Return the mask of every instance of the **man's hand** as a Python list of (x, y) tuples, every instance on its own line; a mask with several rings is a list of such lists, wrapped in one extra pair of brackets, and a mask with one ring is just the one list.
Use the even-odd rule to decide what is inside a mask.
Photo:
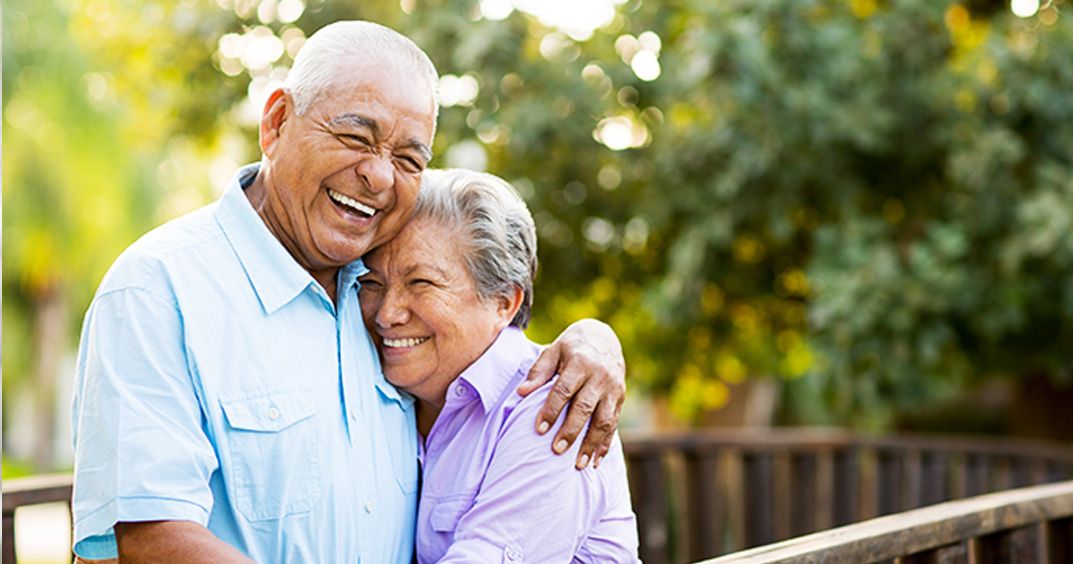
[(537, 419), (537, 432), (542, 435), (550, 429), (567, 403), (571, 405), (564, 422), (553, 442), (553, 450), (557, 455), (565, 452), (575, 440), (587, 421), (592, 420), (579, 452), (576, 465), (579, 470), (585, 468), (591, 460), (595, 468), (608, 451), (618, 422), (619, 413), (625, 396), (625, 366), (620, 342), (612, 329), (604, 323), (590, 318), (573, 323), (542, 353), (517, 391), (523, 397), (547, 382), (557, 374), (559, 375)]

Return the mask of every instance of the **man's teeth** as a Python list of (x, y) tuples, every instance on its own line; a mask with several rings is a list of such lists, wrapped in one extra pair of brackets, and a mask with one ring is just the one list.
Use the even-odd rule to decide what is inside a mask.
[(405, 347), (413, 347), (428, 340), (430, 337), (425, 337), (421, 338), (409, 338), (395, 339), (383, 338), (383, 344), (388, 347), (398, 348)]
[(328, 193), (331, 198), (337, 202), (360, 212), (371, 217), (378, 211), (347, 196), (333, 190), (329, 189)]

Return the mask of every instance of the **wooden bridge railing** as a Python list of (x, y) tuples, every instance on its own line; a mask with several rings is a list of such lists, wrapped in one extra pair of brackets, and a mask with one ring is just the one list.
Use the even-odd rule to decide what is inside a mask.
[(642, 559), (649, 564), (695, 561), (876, 517), (947, 501), (1023, 486), (1073, 479), (1073, 445), (982, 437), (891, 436), (879, 438), (863, 437), (840, 431), (788, 429), (748, 431), (708, 431), (626, 437), (625, 444), (633, 505), (638, 517)]
[(14, 564), (16, 560), (15, 540), (16, 510), (20, 507), (60, 502), (66, 503), (69, 514), (72, 489), (72, 477), (68, 474), (55, 474), (3, 480), (2, 495), (2, 564)]
[[(903, 436), (870, 438), (832, 430), (714, 430), (658, 435), (625, 435), (624, 439), (633, 505), (638, 517), (642, 559), (649, 564), (696, 561), (837, 526), (946, 501), (1023, 486), (1073, 479), (1073, 445), (980, 437)], [(15, 511), (18, 507), (53, 502), (70, 502), (70, 476), (48, 476), (3, 481), (3, 564), (15, 563)]]
[(1073, 563), (1073, 480), (1012, 490), (944, 503), (873, 519), (731, 554), (704, 562), (705, 564), (738, 563), (750, 564), (769, 563), (801, 564), (819, 562), (832, 563), (917, 562), (974, 563), (1036, 562), (1055, 564)]

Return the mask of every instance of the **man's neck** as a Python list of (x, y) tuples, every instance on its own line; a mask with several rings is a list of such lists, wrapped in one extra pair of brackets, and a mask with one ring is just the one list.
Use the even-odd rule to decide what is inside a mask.
[(325, 290), (333, 304), (336, 304), (336, 282), (339, 268), (315, 269), (311, 267), (299, 252), (299, 247), (291, 238), (286, 235), (286, 230), (282, 229), (278, 220), (271, 210), (268, 199), (265, 185), (263, 167), (244, 192), (250, 204), (272, 234), (284, 247), (295, 261), (307, 271), (321, 287)]

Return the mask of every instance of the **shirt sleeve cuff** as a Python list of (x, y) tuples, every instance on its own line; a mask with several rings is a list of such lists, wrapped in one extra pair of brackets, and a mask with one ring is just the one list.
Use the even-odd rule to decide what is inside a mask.
[(76, 521), (74, 527), (74, 551), (77, 556), (88, 559), (116, 558), (118, 553), (113, 528), (116, 522), (163, 521), (189, 521), (204, 526), (208, 523), (209, 511), (197, 504), (186, 500), (149, 497), (128, 497), (114, 500)]
[(440, 564), (449, 563), (458, 563), (481, 562), (511, 564), (519, 564), (524, 562), (524, 554), (518, 546), (509, 544), (505, 546), (492, 543), (481, 539), (472, 538), (463, 540), (456, 540), (449, 548), (447, 553), (439, 562)]

